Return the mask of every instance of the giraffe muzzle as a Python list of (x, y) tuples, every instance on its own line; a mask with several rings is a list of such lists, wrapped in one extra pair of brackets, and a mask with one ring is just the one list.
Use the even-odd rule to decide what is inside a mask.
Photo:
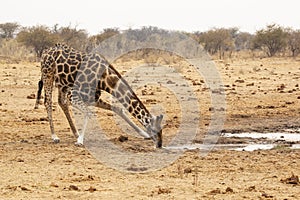
[(156, 142), (156, 148), (162, 148), (162, 140), (160, 140)]

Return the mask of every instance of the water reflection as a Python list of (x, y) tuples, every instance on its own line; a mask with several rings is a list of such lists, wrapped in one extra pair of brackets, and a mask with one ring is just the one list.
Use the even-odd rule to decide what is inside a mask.
[[(244, 151), (267, 150), (282, 146), (282, 144), (278, 144), (278, 142), (287, 143), (287, 146), (283, 145), (287, 148), (294, 149), (300, 149), (300, 144), (297, 143), (300, 142), (300, 134), (298, 133), (226, 133), (221, 137), (228, 138), (239, 138), (243, 139), (247, 138), (252, 139), (258, 139), (256, 140), (258, 141), (247, 144), (248, 143), (238, 144), (215, 144), (214, 147), (215, 150), (225, 149), (229, 150)], [(212, 148), (210, 147), (212, 146), (201, 144), (190, 144), (192, 145), (170, 146), (166, 147), (166, 149), (173, 150), (197, 150), (195, 149), (204, 150)]]

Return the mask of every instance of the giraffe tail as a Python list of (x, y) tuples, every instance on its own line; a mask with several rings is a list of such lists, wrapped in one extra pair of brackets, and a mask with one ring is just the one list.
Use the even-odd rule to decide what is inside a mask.
[(43, 86), (43, 82), (41, 79), (38, 83), (38, 90), (36, 100), (35, 107), (33, 108), (38, 109), (39, 103), (40, 105), (41, 94)]

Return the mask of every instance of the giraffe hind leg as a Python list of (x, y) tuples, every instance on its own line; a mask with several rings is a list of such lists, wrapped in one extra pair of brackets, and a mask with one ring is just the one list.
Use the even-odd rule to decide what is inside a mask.
[(36, 100), (35, 107), (33, 108), (38, 109), (39, 103), (40, 105), (41, 94), (43, 86), (43, 82), (41, 79), (38, 83), (38, 90)]
[(49, 77), (43, 80), (46, 80), (42, 82), (44, 82), (45, 99), (44, 104), (46, 108), (48, 117), (48, 121), (49, 121), (52, 138), (53, 142), (55, 143), (59, 143), (60, 141), (60, 140), (56, 134), (55, 134), (53, 121), (52, 114), (52, 96), (53, 82), (53, 78)]

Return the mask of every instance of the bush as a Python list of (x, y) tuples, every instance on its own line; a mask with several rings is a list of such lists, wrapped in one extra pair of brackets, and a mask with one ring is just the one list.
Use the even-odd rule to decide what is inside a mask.
[(17, 60), (34, 60), (35, 57), (32, 51), (19, 43), (14, 39), (10, 39), (8, 40), (2, 40), (0, 43), (0, 56), (2, 59)]
[(116, 28), (106, 28), (100, 33), (96, 35), (94, 35), (88, 38), (88, 45), (86, 47), (86, 51), (89, 52), (90, 52), (95, 48), (102, 42), (107, 39), (115, 35), (120, 33), (118, 29)]
[(82, 29), (73, 28), (70, 26), (66, 27), (62, 27), (58, 28), (58, 25), (55, 25), (52, 31), (53, 34), (57, 37), (60, 42), (65, 43), (74, 48), (81, 51), (85, 51), (86, 50), (88, 35), (86, 31)]
[(49, 47), (52, 46), (59, 41), (59, 39), (56, 35), (52, 33), (48, 27), (42, 26), (37, 26), (29, 28), (25, 28), (17, 34), (17, 41), (23, 44), (28, 47), (32, 47), (34, 50), (38, 58), (40, 58), (44, 49)]
[(213, 54), (219, 53), (219, 57), (221, 60), (224, 56), (224, 52), (227, 51), (233, 51), (235, 48), (233, 34), (233, 30), (235, 29), (228, 29), (221, 28), (217, 29), (213, 29), (198, 35), (199, 35), (198, 39), (199, 43), (203, 45), (206, 51), (207, 50), (210, 54), (215, 55)]
[(291, 52), (293, 57), (297, 56), (300, 52), (300, 30), (295, 30), (297, 31), (291, 30), (289, 30), (288, 35), (288, 43), (287, 41), (288, 48)]
[(288, 35), (285, 29), (278, 25), (274, 24), (270, 25), (269, 25), (264, 29), (262, 29), (256, 32), (256, 34), (253, 40), (253, 49), (260, 49), (262, 50), (270, 57), (274, 56), (275, 54), (285, 49), (287, 42)]
[(13, 38), (16, 32), (20, 26), (18, 23), (11, 23), (10, 22), (6, 23), (0, 24), (0, 37), (3, 38), (9, 39)]

